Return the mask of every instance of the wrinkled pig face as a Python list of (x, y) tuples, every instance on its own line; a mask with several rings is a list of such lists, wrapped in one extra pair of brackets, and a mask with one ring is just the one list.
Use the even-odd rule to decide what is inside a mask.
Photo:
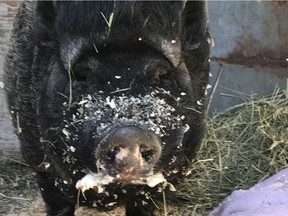
[[(185, 121), (186, 113), (180, 112), (179, 107), (187, 93), (181, 89), (177, 80), (177, 70), (166, 60), (161, 55), (157, 56), (152, 53), (144, 56), (134, 53), (124, 55), (120, 53), (116, 55), (108, 53), (102, 54), (92, 50), (91, 52), (83, 53), (83, 57), (72, 64), (68, 62), (69, 67), (61, 66), (62, 62), (55, 60), (52, 66), (52, 71), (47, 88), (46, 107), (49, 107), (49, 116), (45, 116), (51, 124), (47, 126), (50, 141), (52, 136), (63, 145), (62, 154), (66, 155), (66, 163), (77, 163), (77, 167), (72, 165), (74, 173), (79, 172), (79, 164), (93, 172), (99, 172), (114, 177), (118, 181), (133, 182), (150, 176), (168, 167), (166, 163), (172, 164), (177, 156), (176, 152), (181, 150), (183, 136), (189, 126)], [(50, 134), (55, 134), (55, 126), (57, 130), (57, 136)]]

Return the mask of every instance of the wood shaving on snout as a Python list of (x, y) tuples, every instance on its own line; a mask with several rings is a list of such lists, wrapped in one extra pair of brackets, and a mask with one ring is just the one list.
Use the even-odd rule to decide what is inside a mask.
[[(97, 188), (98, 192), (99, 193), (103, 193), (105, 190), (104, 185), (108, 185), (108, 184), (113, 182), (115, 179), (114, 177), (107, 175), (102, 174), (104, 173), (90, 173), (86, 175), (76, 183), (76, 188), (81, 191), (85, 198), (84, 193), (85, 191), (93, 188)], [(161, 183), (163, 183), (164, 188), (168, 186), (170, 191), (176, 191), (175, 187), (165, 179), (162, 173), (156, 173), (146, 178), (142, 178), (139, 180), (131, 181), (131, 184), (139, 184), (143, 185), (147, 184), (148, 186), (152, 188)]]
[[(86, 121), (93, 121), (96, 127), (93, 136), (101, 136), (105, 131), (111, 127), (111, 121), (113, 125), (118, 124), (132, 124), (136, 122), (138, 124), (147, 126), (150, 131), (152, 131), (160, 137), (168, 135), (171, 130), (182, 128), (185, 116), (181, 116), (176, 112), (175, 108), (168, 104), (161, 96), (166, 97), (170, 97), (169, 94), (160, 90), (154, 90), (148, 95), (129, 96), (125, 95), (117, 96), (114, 95), (110, 96), (105, 95), (99, 91), (97, 94), (91, 95), (83, 95), (82, 100), (78, 101), (77, 105), (78, 107), (75, 113), (71, 116), (67, 115), (64, 120), (65, 124), (62, 130), (62, 132), (66, 140), (70, 140), (74, 141), (79, 139), (77, 131), (80, 131)], [(74, 131), (76, 127), (78, 130)]]

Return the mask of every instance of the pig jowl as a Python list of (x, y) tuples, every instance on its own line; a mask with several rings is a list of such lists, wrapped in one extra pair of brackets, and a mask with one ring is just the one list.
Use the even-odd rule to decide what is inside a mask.
[(8, 104), (24, 158), (37, 173), (38, 184), (47, 207), (48, 215), (74, 215), (75, 205), (77, 203), (105, 210), (120, 205), (126, 206), (128, 216), (138, 212), (150, 214), (155, 207), (151, 200), (160, 197), (163, 190), (171, 191), (175, 190), (175, 183), (189, 172), (189, 167), (203, 135), (204, 100), (209, 73), (209, 35), (207, 31), (206, 1), (192, 2), (70, 2), (45, 1), (47, 2), (23, 2), (16, 17), (5, 64), (4, 75)]

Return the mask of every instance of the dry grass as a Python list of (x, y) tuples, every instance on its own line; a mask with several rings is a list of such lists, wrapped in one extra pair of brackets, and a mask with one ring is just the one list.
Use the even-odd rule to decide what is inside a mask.
[[(178, 185), (176, 195), (172, 200), (167, 198), (167, 206), (165, 209), (168, 215), (207, 215), (209, 211), (225, 198), (234, 190), (248, 188), (288, 166), (288, 95), (287, 91), (282, 92), (277, 90), (271, 97), (245, 103), (232, 108), (225, 112), (216, 114), (212, 117), (207, 119), (207, 133), (203, 143), (199, 149), (197, 162), (193, 165), (191, 177), (187, 178), (181, 185)], [(8, 209), (11, 213), (11, 206), (16, 204), (21, 206), (21, 203), (30, 203), (24, 199), (33, 199), (37, 191), (32, 172), (27, 172), (27, 168), (17, 157), (13, 158), (2, 157), (0, 161), (0, 189), (2, 194), (0, 206), (9, 204), (10, 207), (0, 209), (0, 214)]]
[(273, 95), (256, 101), (252, 100), (249, 102), (233, 107), (225, 112), (214, 115), (214, 117), (207, 119), (207, 133), (198, 153), (198, 161), (193, 165), (192, 176), (184, 181), (180, 186), (177, 193), (178, 200), (173, 201), (183, 204), (194, 212), (194, 215), (205, 215), (234, 190), (239, 189), (246, 189), (274, 174), (284, 168), (288, 167), (288, 92), (276, 90)]

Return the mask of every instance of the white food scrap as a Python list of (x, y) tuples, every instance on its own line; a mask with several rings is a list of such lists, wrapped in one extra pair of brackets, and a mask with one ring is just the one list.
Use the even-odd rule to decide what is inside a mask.
[(77, 189), (82, 191), (83, 194), (85, 191), (95, 187), (97, 187), (98, 191), (98, 193), (103, 193), (104, 191), (103, 185), (106, 185), (112, 182), (113, 182), (114, 178), (108, 175), (105, 175), (101, 173), (90, 173), (85, 176), (76, 183), (76, 187)]
[(150, 187), (154, 187), (159, 184), (163, 182), (166, 182), (167, 181), (164, 177), (162, 173), (157, 173), (153, 175), (148, 177), (147, 179), (146, 177), (147, 185)]
[(150, 187), (152, 188), (161, 183), (163, 183), (164, 188), (168, 186), (170, 191), (176, 191), (175, 187), (165, 179), (162, 173), (157, 173), (145, 178), (140, 179), (142, 180), (136, 180), (130, 183), (137, 184), (146, 184)]
[(4, 89), (4, 83), (2, 82), (0, 82), (0, 88), (3, 89)]
[(176, 191), (175, 187), (165, 179), (162, 173), (157, 173), (151, 176), (146, 179), (147, 181), (147, 185), (150, 187), (154, 187), (159, 184), (162, 183), (163, 183), (164, 188), (168, 186), (170, 191)]
[[(108, 184), (113, 182), (115, 178), (112, 177), (108, 175), (105, 175), (101, 173), (90, 173), (85, 176), (76, 183), (76, 188), (82, 192), (84, 194), (85, 191), (90, 189), (92, 188), (96, 188), (98, 189), (98, 193), (103, 193), (105, 189), (104, 189), (103, 185), (108, 185)], [(168, 186), (170, 191), (176, 191), (175, 187), (165, 179), (162, 173), (157, 173), (145, 178), (140, 179), (142, 180), (135, 180), (130, 182), (133, 184), (139, 184), (143, 185), (147, 184), (148, 186), (152, 188), (161, 183), (163, 183), (164, 188)]]

